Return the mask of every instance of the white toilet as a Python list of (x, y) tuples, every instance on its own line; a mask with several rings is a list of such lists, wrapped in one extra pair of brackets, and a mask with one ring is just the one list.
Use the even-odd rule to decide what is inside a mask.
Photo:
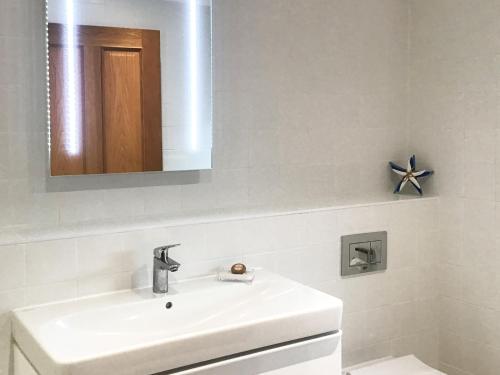
[(392, 358), (371, 362), (371, 363), (353, 367), (353, 368), (346, 370), (345, 375), (445, 375), (445, 374), (430, 367), (425, 364), (412, 355), (399, 358)]

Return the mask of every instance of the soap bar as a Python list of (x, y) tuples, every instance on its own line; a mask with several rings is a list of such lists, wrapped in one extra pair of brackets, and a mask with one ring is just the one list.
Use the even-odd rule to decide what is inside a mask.
[(237, 275), (245, 274), (246, 272), (246, 267), (245, 265), (241, 263), (236, 263), (238, 264), (234, 264), (231, 268), (231, 273), (234, 274), (239, 274)]

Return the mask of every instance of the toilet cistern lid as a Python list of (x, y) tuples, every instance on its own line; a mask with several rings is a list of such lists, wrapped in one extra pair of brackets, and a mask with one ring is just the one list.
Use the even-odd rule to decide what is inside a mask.
[(375, 363), (374, 364), (348, 371), (345, 375), (445, 375), (445, 374), (430, 367), (425, 364), (412, 355), (397, 358)]

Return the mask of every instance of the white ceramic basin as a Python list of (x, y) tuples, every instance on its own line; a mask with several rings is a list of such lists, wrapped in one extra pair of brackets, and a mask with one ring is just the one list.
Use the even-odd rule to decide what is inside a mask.
[[(172, 285), (169, 295), (158, 298), (148, 290), (130, 291), (16, 310), (13, 315), (13, 333), (15, 341), (41, 375), (79, 375), (122, 374), (147, 375), (180, 368), (295, 340), (338, 331), (341, 323), (342, 302), (335, 298), (279, 276), (259, 270), (252, 284), (218, 282), (212, 277)], [(172, 303), (171, 309), (165, 308), (168, 302)]]

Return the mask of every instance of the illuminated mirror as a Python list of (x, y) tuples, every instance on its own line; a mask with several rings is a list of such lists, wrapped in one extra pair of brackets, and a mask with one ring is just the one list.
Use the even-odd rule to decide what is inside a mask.
[(196, 170), (211, 168), (212, 129), (211, 0), (47, 0), (47, 28), (50, 168), (52, 176), (94, 174)]

